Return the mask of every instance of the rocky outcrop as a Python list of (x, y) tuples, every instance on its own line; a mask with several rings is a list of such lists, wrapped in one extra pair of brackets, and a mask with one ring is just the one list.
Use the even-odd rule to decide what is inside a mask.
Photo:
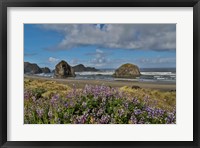
[(134, 85), (130, 88), (135, 89), (140, 89), (142, 88), (136, 85)]
[(55, 67), (54, 77), (59, 78), (60, 78), (75, 77), (75, 73), (73, 69), (66, 61), (62, 60), (62, 61), (58, 63)]
[(81, 72), (92, 71), (95, 72), (93, 71), (98, 71), (100, 70), (93, 68), (95, 67), (86, 67), (82, 64), (80, 64), (73, 67), (73, 68), (75, 72)]
[(45, 68), (41, 68), (43, 74), (44, 73), (51, 73), (51, 70), (47, 67), (43, 67)]
[(121, 78), (134, 78), (141, 75), (138, 66), (133, 64), (128, 63), (126, 64), (125, 64), (121, 66), (117, 69), (116, 69), (114, 74), (113, 75), (114, 77)]
[(27, 74), (35, 74), (42, 73), (42, 71), (40, 67), (36, 64), (34, 63), (24, 62), (24, 73)]

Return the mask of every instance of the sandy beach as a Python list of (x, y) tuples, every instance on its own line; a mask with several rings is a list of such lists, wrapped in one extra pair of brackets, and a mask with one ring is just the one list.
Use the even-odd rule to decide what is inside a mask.
[(172, 91), (176, 90), (176, 83), (171, 83), (165, 82), (167, 83), (161, 82), (146, 82), (130, 81), (118, 80), (114, 81), (104, 80), (79, 80), (72, 78), (62, 79), (50, 78), (35, 76), (25, 75), (24, 78), (41, 80), (48, 81), (56, 81), (57, 83), (66, 84), (69, 86), (77, 85), (75, 86), (78, 88), (83, 88), (86, 84), (95, 85), (104, 85), (114, 87), (114, 88), (119, 87), (128, 86), (130, 87), (135, 86), (139, 86), (141, 88), (149, 89), (153, 89), (165, 91)]

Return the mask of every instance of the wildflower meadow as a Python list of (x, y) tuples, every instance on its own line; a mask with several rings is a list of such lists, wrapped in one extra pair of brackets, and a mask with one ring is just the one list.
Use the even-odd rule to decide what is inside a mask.
[[(63, 84), (58, 84), (54, 82), (49, 81), (45, 82), (41, 82), (33, 80), (25, 80), (24, 101), (24, 123), (27, 124), (176, 124), (176, 115), (175, 100), (168, 102), (166, 96), (169, 96), (169, 92), (167, 95), (165, 92), (157, 92), (153, 94), (148, 91), (144, 89), (139, 90), (135, 90), (130, 88), (122, 87), (124, 88), (113, 88), (108, 86), (102, 85), (87, 85), (83, 88), (77, 88), (74, 84), (73, 88)], [(175, 97), (175, 93), (171, 92), (171, 96)], [(157, 97), (161, 97), (160, 101)]]

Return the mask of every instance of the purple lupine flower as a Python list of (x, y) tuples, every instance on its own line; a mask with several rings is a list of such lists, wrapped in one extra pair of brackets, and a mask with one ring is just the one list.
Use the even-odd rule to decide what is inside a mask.
[(175, 108), (174, 106), (172, 114), (173, 113), (175, 116), (176, 114), (176, 106)]
[(147, 95), (146, 95), (143, 100), (144, 100), (144, 102), (146, 105), (149, 104), (149, 98), (151, 98)]
[(143, 117), (141, 118), (140, 119), (138, 123), (139, 124), (145, 124), (144, 118)]
[(69, 103), (70, 108), (71, 107), (74, 107), (75, 103), (72, 99)]
[(85, 102), (82, 103), (83, 108), (86, 108), (87, 107), (87, 103)]
[(176, 118), (175, 115), (172, 113), (168, 113), (168, 115), (165, 119), (167, 124), (175, 123), (176, 121), (175, 122)]
[(52, 97), (53, 100), (58, 100), (59, 98), (59, 94), (54, 94)]
[(127, 101), (124, 105), (127, 110), (129, 106), (129, 103)]
[(53, 115), (53, 114), (51, 110), (49, 110), (48, 115), (51, 119)]
[(44, 111), (43, 109), (42, 109), (37, 109), (36, 111), (40, 119), (43, 115)]
[(85, 94), (87, 94), (91, 92), (91, 86), (86, 84), (84, 89), (83, 92)]
[(80, 122), (82, 124), (84, 124), (86, 121), (87, 120), (85, 115), (82, 115)]
[(104, 109), (100, 108), (97, 113), (97, 114), (95, 115), (100, 116), (104, 113)]
[(50, 101), (53, 106), (59, 98), (59, 95), (58, 94), (54, 94), (51, 98), (51, 101)]
[(65, 103), (64, 105), (67, 109), (69, 105), (68, 104), (68, 103)]
[(73, 84), (73, 89), (77, 90), (76, 89), (76, 85), (74, 84)]
[(130, 118), (130, 123), (135, 124), (137, 124), (137, 119), (133, 113)]
[(157, 100), (154, 100), (153, 105), (154, 106), (158, 105), (157, 104)]
[(118, 111), (119, 117), (122, 117), (125, 112), (124, 109), (119, 109)]
[(78, 95), (76, 93), (77, 91), (76, 86), (77, 85), (73, 84), (73, 88), (72, 93), (71, 95), (74, 96)]
[(83, 114), (85, 115), (77, 116), (76, 119), (76, 123), (80, 124), (84, 124), (87, 120), (88, 114)]
[(139, 109), (135, 109), (134, 111), (135, 115), (138, 115), (142, 113), (143, 112)]
[(132, 100), (133, 104), (137, 105), (139, 102), (139, 100), (137, 98), (133, 98)]
[[(67, 99), (59, 99), (59, 95), (54, 94), (48, 103), (46, 99), (40, 98), (36, 100), (36, 97), (27, 91), (28, 94), (23, 97), (34, 101), (26, 101), (32, 103), (29, 107), (25, 107), (25, 113), (28, 118), (26, 118), (27, 122), (33, 120), (32, 110), (36, 111), (38, 117), (43, 117), (45, 109), (50, 111), (46, 113), (49, 119), (53, 118), (53, 114), (49, 107), (56, 111), (63, 111), (64, 113), (63, 118), (72, 123), (80, 123), (82, 124), (87, 123), (87, 119), (91, 123), (98, 123), (102, 124), (111, 123), (118, 123), (118, 118), (123, 116), (125, 114), (132, 114), (128, 122), (134, 124), (140, 123), (138, 124), (148, 124), (152, 121), (155, 123), (163, 123), (163, 118), (166, 117), (165, 122), (169, 124), (176, 123), (176, 107), (171, 113), (166, 110), (152, 107), (148, 103), (148, 95), (145, 96), (143, 102), (141, 102), (136, 98), (129, 94), (124, 93), (118, 89), (113, 88), (102, 85), (98, 86), (86, 85), (84, 89), (80, 90), (75, 88), (70, 91), (67, 95)], [(120, 100), (118, 105), (115, 107), (113, 107), (113, 112), (108, 116), (106, 108), (113, 104), (107, 104), (112, 101), (116, 101)], [(69, 108), (67, 107), (73, 108), (77, 103), (77, 106), (83, 105), (81, 106), (86, 109), (82, 110), (76, 110), (72, 113), (68, 112), (64, 107)], [(99, 105), (95, 108), (90, 108), (92, 109), (87, 108), (87, 101), (91, 101), (97, 101)], [(129, 111), (129, 107), (134, 107), (134, 111), (132, 113)], [(62, 120), (56, 118), (55, 123), (61, 123)], [(143, 115), (144, 112), (144, 116), (142, 119), (140, 114)], [(43, 108), (41, 109), (37, 109), (38, 106)], [(53, 104), (53, 107), (48, 105)], [(90, 121), (92, 116), (92, 122)]]
[(146, 107), (145, 110), (148, 114), (149, 119), (150, 118), (154, 118), (155, 114), (154, 110), (150, 107)]
[[(85, 87), (83, 91), (83, 93), (87, 95), (90, 94), (94, 96), (94, 97), (105, 98), (103, 99), (108, 98), (112, 96), (115, 96), (117, 98), (119, 96), (117, 91), (116, 90), (116, 89), (108, 87), (103, 85), (99, 86), (98, 85), (94, 86), (90, 85), (85, 85)], [(105, 101), (104, 99), (103, 101)]]
[(72, 97), (73, 99), (74, 95), (72, 92), (69, 92), (66, 97), (67, 98), (71, 99)]
[(104, 103), (105, 103), (107, 99), (104, 97), (102, 99), (103, 104)]
[(30, 98), (31, 95), (29, 91), (25, 90), (24, 93), (24, 99), (26, 99), (26, 100)]
[(158, 117), (162, 117), (164, 114), (166, 112), (161, 109), (155, 109), (155, 115)]
[(110, 116), (106, 114), (104, 115), (102, 115), (100, 121), (101, 124), (107, 124), (109, 122), (110, 118)]
[(36, 101), (36, 97), (34, 96), (32, 96), (32, 100), (35, 102)]

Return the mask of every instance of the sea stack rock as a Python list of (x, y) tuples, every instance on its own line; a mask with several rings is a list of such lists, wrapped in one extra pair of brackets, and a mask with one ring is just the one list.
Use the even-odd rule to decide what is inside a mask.
[(55, 76), (57, 78), (64, 78), (71, 77), (75, 77), (75, 73), (71, 66), (65, 61), (63, 59), (62, 61), (58, 63), (55, 67), (54, 77)]
[(35, 74), (42, 73), (42, 71), (40, 67), (36, 64), (34, 63), (24, 62), (24, 73), (27, 74)]
[(93, 68), (95, 67), (86, 67), (82, 64), (80, 64), (73, 67), (73, 68), (75, 72), (83, 72), (90, 71), (95, 72), (100, 70)]
[(43, 67), (45, 68), (41, 68), (43, 74), (44, 73), (50, 73), (52, 71), (47, 67)]
[(113, 75), (114, 77), (119, 78), (134, 78), (141, 75), (138, 66), (133, 64), (127, 63), (128, 64), (124, 64), (117, 69), (116, 69), (114, 74)]

